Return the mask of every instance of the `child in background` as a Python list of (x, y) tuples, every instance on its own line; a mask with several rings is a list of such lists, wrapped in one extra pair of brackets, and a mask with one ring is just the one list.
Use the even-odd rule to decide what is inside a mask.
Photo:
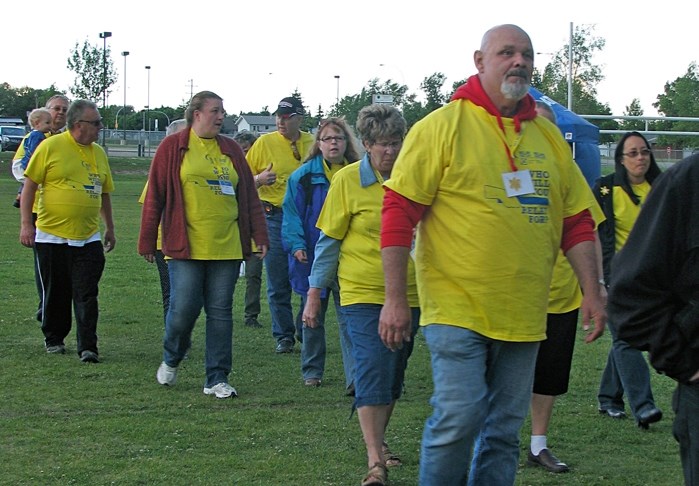
[(24, 157), (13, 161), (12, 170), (14, 176), (21, 184), (13, 204), (16, 208), (20, 208), (20, 196), (22, 191), (24, 180), (24, 173), (31, 157), (37, 146), (47, 137), (46, 134), (50, 132), (52, 123), (52, 116), (50, 111), (45, 108), (40, 108), (32, 111), (29, 116), (28, 120), (32, 130), (28, 136), (24, 138), (23, 142), (25, 151)]

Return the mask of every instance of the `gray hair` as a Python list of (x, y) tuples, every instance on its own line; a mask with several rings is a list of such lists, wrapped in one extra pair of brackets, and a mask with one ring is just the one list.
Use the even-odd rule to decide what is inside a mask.
[(171, 122), (166, 129), (166, 136), (167, 136), (178, 132), (187, 127), (187, 121), (184, 119), (179, 119)]
[(87, 100), (81, 100), (77, 100), (70, 104), (66, 116), (66, 123), (69, 128), (72, 128), (83, 116), (84, 112), (90, 109), (98, 110), (97, 106), (94, 102)]
[(356, 128), (363, 142), (372, 145), (379, 139), (404, 138), (406, 131), (406, 122), (399, 110), (393, 106), (382, 104), (373, 104), (364, 107), (359, 112), (356, 124)]
[(71, 105), (70, 104), (69, 98), (64, 95), (60, 94), (58, 94), (51, 96), (47, 101), (44, 108), (50, 109), (52, 106), (54, 101), (59, 100), (64, 101), (67, 105)]
[(244, 130), (235, 134), (233, 138), (238, 143), (244, 142), (250, 144), (248, 145), (253, 145), (259, 136), (257, 133), (248, 130)]

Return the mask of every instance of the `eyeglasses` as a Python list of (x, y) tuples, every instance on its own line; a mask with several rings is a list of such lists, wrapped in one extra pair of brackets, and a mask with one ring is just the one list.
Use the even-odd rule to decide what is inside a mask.
[(103, 126), (103, 120), (101, 117), (100, 119), (91, 121), (92, 120), (78, 120), (78, 122), (82, 122), (90, 124), (95, 127), (98, 128), (102, 126)]
[(281, 119), (286, 120), (298, 115), (297, 113), (292, 113), (290, 114), (278, 114), (277, 117)]
[(373, 146), (374, 145), (385, 150), (390, 148), (396, 150), (397, 150), (402, 146), (403, 140), (398, 140), (400, 141), (388, 142), (374, 142)]
[(346, 140), (346, 136), (326, 136), (328, 137), (323, 137), (319, 139), (322, 142), (330, 143), (335, 142), (342, 142)]
[(648, 157), (651, 153), (651, 150), (644, 148), (639, 151), (635, 150), (625, 153), (622, 154), (630, 158), (635, 158), (639, 156), (639, 154), (644, 157)]

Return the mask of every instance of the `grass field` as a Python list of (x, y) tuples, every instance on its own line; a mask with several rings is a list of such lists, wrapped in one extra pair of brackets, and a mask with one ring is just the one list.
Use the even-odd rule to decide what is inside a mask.
[[(68, 335), (66, 355), (47, 355), (43, 348), (43, 337), (34, 316), (37, 298), (33, 280), (31, 251), (18, 243), (19, 213), (11, 204), (18, 185), (10, 174), (8, 153), (0, 154), (0, 282), (3, 298), (0, 322), (0, 485), (183, 485), (216, 484), (277, 485), (358, 485), (367, 465), (356, 414), (350, 418), (351, 401), (345, 395), (335, 317), (328, 318), (328, 362), (322, 388), (304, 389), (300, 375), (300, 354), (275, 355), (265, 300), (261, 320), (265, 329), (251, 329), (241, 325), (244, 279), (239, 282), (235, 295), (234, 364), (230, 380), (241, 396), (233, 400), (219, 400), (203, 394), (203, 326), (197, 325), (189, 359), (182, 364), (176, 387), (158, 386), (154, 376), (162, 356), (162, 309), (156, 268), (137, 255), (136, 247), (140, 210), (137, 200), (145, 181), (146, 161), (134, 159), (112, 159), (116, 188), (113, 200), (118, 245), (109, 255), (100, 288), (100, 365), (81, 364), (75, 353), (75, 332)], [(666, 417), (647, 432), (637, 428), (632, 420), (614, 421), (597, 414), (596, 392), (610, 342), (608, 333), (596, 343), (585, 345), (580, 334), (575, 356), (570, 393), (558, 400), (549, 437), (550, 448), (573, 469), (569, 474), (555, 475), (525, 465), (529, 422), (524, 425), (517, 485), (682, 485), (678, 447), (671, 434), (672, 413), (670, 403), (674, 382), (653, 373), (654, 393)], [(386, 439), (405, 464), (389, 473), (391, 486), (416, 486), (421, 432), (430, 410), (431, 376), (428, 352), (420, 335), (407, 373), (406, 394), (398, 405)]]

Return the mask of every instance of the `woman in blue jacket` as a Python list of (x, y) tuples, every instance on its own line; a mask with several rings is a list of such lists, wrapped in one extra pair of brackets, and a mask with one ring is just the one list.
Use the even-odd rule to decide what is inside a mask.
[[(304, 309), (309, 286), (308, 279), (314, 259), (314, 251), (320, 232), (316, 224), (333, 176), (344, 167), (360, 158), (353, 136), (346, 122), (340, 118), (329, 118), (320, 123), (313, 145), (303, 165), (291, 174), (288, 181), (283, 207), (282, 239), (285, 249), (289, 254), (289, 273), (292, 289), (301, 296)], [(336, 279), (334, 285), (324, 290), (322, 296), (322, 307), (316, 327), (303, 326), (302, 359), (301, 368), (304, 385), (314, 387), (320, 386), (324, 371), (326, 351), (324, 320), (330, 295), (334, 298), (339, 326), (343, 364), (347, 389), (351, 393), (353, 378), (353, 364), (350, 341), (346, 326), (339, 312), (339, 289)]]

